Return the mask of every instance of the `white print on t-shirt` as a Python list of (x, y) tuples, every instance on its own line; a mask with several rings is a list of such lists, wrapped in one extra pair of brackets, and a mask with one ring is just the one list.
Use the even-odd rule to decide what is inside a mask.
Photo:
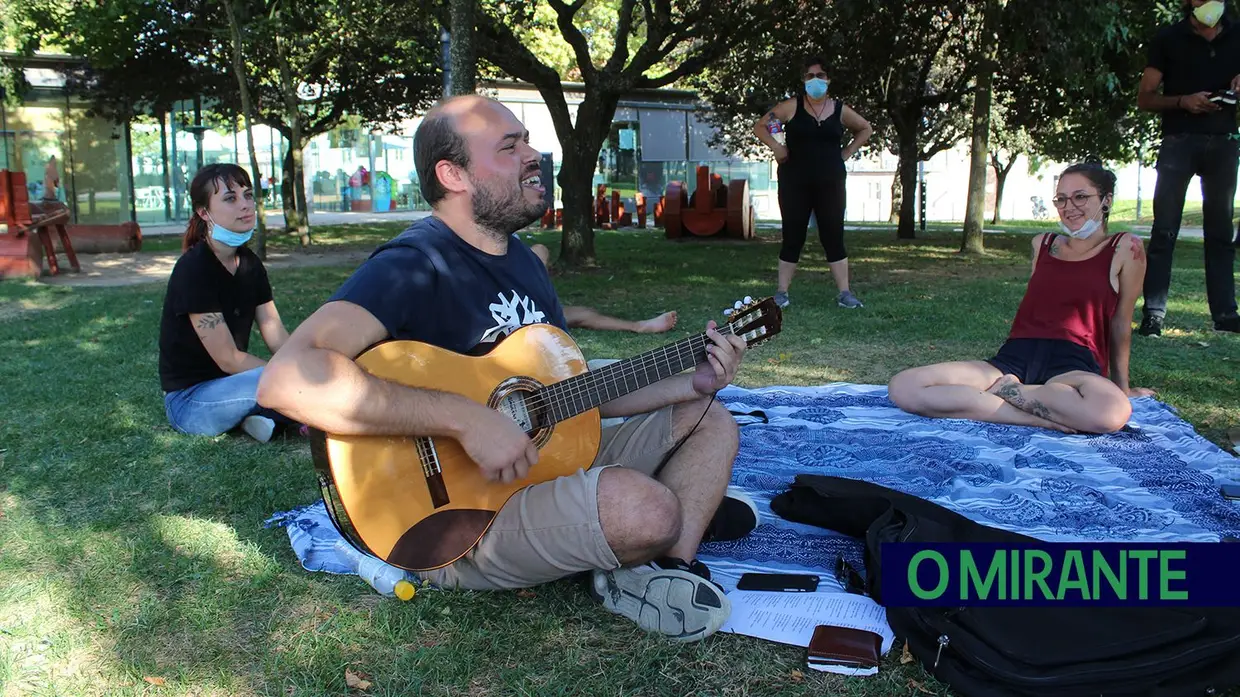
[(514, 289), (511, 299), (505, 299), (502, 293), (497, 293), (500, 302), (489, 304), (489, 310), (497, 325), (486, 331), (477, 343), (490, 343), (495, 342), (524, 325), (539, 323), (544, 320), (544, 313), (538, 310), (532, 300), (527, 296), (520, 296)]

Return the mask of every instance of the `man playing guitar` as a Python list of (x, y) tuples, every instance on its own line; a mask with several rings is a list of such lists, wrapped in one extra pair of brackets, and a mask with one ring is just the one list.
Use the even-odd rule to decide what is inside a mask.
[[(301, 324), (267, 366), (258, 388), (258, 402), (320, 431), (350, 435), (446, 437), (455, 440), (490, 479), (506, 482), (523, 479), (538, 460), (539, 450), (510, 417), (475, 401), (447, 392), (417, 389), (374, 377), (353, 362), (365, 349), (385, 340), (416, 340), (468, 355), (483, 352), (523, 325), (545, 322), (566, 329), (564, 314), (542, 261), (512, 234), (542, 217), (545, 205), (539, 177), (539, 153), (528, 144), (528, 133), (512, 112), (496, 101), (470, 95), (441, 102), (426, 115), (415, 136), (415, 161), (423, 192), (435, 212), (377, 249), (323, 306)], [(527, 587), (590, 571), (593, 595), (608, 609), (677, 640), (699, 640), (718, 630), (728, 617), (730, 603), (695, 554), (724, 499), (738, 445), (738, 426), (712, 395), (733, 380), (747, 346), (739, 336), (720, 334), (710, 322), (706, 358), (694, 370), (652, 384), (601, 405), (601, 417), (632, 417), (603, 431), (597, 458), (572, 474), (524, 488), (507, 501), (476, 545), (455, 563), (419, 574), (438, 586), (485, 590)]]

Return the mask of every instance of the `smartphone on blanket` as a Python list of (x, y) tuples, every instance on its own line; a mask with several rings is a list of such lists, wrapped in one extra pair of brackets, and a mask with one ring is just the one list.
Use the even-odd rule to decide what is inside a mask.
[(737, 583), (737, 590), (789, 592), (812, 592), (816, 591), (820, 580), (818, 576), (805, 574), (784, 574), (744, 573)]
[(1225, 499), (1232, 500), (1240, 500), (1240, 485), (1230, 484), (1225, 484), (1220, 487), (1220, 493)]

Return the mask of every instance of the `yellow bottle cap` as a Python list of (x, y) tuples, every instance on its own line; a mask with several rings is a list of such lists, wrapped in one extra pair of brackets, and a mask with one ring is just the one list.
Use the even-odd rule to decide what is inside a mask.
[(415, 587), (408, 581), (403, 580), (396, 583), (394, 589), (395, 596), (401, 600), (407, 601), (413, 598), (416, 593)]

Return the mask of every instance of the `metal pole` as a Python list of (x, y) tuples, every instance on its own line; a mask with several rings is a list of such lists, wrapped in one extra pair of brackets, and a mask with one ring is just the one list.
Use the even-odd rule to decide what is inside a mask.
[(441, 32), (441, 57), (443, 69), (443, 94), (446, 99), (451, 93), (450, 40), (450, 35), (446, 27)]
[(172, 220), (170, 185), (171, 180), (166, 119), (167, 114), (160, 112), (159, 119), (161, 147), (161, 169), (163, 173), (163, 196), (165, 216), (165, 223)]
[[(69, 162), (65, 168), (66, 176), (69, 186), (64, 186), (67, 202), (71, 203), (71, 209), (74, 223), (78, 222), (79, 216), (76, 183), (74, 174), (75, 166), (73, 151), (73, 134), (71, 117), (70, 96), (66, 89), (65, 96), (65, 123), (67, 134), (67, 141), (69, 156)], [(72, 190), (72, 199), (69, 192), (70, 186)]]
[(174, 206), (173, 211), (174, 220), (180, 220), (181, 193), (180, 174), (178, 158), (178, 149), (176, 139), (177, 132), (176, 127), (176, 115), (179, 109), (180, 101), (174, 104), (169, 114), (169, 119), (172, 162), (172, 182)]
[(136, 222), (136, 192), (134, 182), (134, 175), (133, 156), (131, 132), (132, 126), (132, 121), (127, 118), (125, 122), (123, 134), (126, 157), (126, 168), (128, 171), (128, 188), (130, 208), (130, 222)]
[(10, 169), (7, 120), (7, 94), (4, 87), (0, 85), (0, 139), (3, 143), (4, 148), (5, 168), (6, 170)]
[(919, 161), (918, 165), (919, 171), (919, 183), (918, 190), (920, 221), (920, 231), (924, 233), (927, 225), (926, 216), (927, 207), (926, 196), (925, 167), (924, 161)]
[(1140, 223), (1142, 208), (1142, 176), (1141, 176), (1143, 165), (1144, 147), (1144, 143), (1140, 143), (1138, 155), (1137, 182), (1136, 211), (1135, 215), (1136, 221)]
[(197, 95), (194, 99), (194, 134), (196, 141), (197, 169), (201, 169), (204, 165), (203, 139), (204, 135), (201, 113), (201, 97)]

